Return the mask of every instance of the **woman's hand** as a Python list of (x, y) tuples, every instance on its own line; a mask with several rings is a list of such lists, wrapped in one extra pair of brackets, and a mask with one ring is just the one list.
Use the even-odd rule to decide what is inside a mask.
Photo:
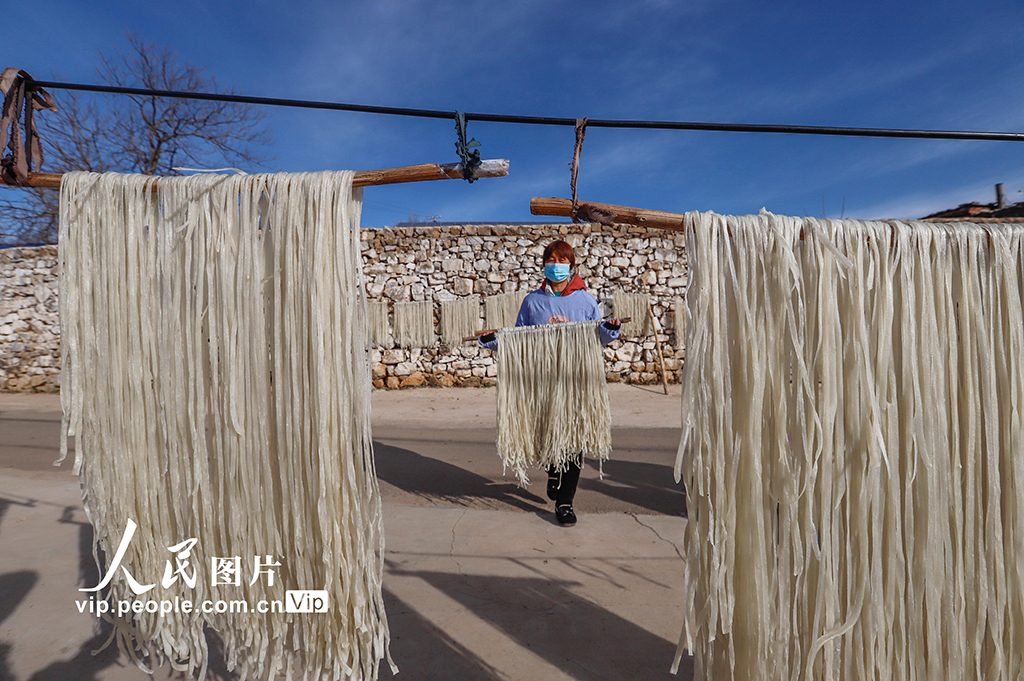
[(621, 324), (619, 318), (610, 319), (603, 322), (604, 326), (610, 330), (619, 330)]

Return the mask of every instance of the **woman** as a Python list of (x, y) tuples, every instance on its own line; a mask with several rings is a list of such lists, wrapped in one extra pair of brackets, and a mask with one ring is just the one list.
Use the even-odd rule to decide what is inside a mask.
[[(543, 253), (544, 280), (540, 288), (528, 294), (521, 305), (515, 326), (525, 326), (601, 319), (599, 304), (587, 290), (585, 282), (575, 271), (576, 262), (573, 248), (566, 241), (555, 241), (547, 245)], [(568, 469), (559, 475), (552, 467), (548, 469), (547, 496), (556, 503), (556, 518), (561, 525), (570, 526), (576, 524), (576, 517), (572, 505), (580, 474), (580, 466), (570, 461)], [(619, 337), (619, 319), (611, 319), (598, 326), (601, 343), (605, 345)], [(490, 333), (480, 338), (480, 344), (493, 350), (497, 348), (496, 334)]]

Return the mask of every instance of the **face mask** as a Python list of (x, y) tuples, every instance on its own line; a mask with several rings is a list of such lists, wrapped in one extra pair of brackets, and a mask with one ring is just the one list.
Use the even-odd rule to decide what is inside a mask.
[(548, 263), (544, 265), (544, 272), (545, 278), (553, 282), (560, 282), (566, 279), (570, 273), (570, 265), (566, 263)]

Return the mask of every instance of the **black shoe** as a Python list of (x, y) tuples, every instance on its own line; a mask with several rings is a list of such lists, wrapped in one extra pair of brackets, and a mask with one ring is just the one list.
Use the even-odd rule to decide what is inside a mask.
[(558, 495), (559, 485), (559, 479), (549, 477), (547, 483), (547, 495), (550, 500), (556, 500)]
[(556, 508), (556, 517), (559, 523), (564, 526), (570, 526), (575, 525), (577, 519), (572, 507), (568, 505), (564, 505)]

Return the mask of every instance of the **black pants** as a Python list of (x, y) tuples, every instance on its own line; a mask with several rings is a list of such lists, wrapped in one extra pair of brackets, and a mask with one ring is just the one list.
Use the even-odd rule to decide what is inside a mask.
[(560, 480), (557, 495), (555, 502), (556, 506), (571, 505), (575, 495), (580, 475), (581, 467), (574, 462), (569, 462), (567, 469), (562, 473), (555, 472), (553, 468), (549, 467), (547, 471), (549, 479)]

